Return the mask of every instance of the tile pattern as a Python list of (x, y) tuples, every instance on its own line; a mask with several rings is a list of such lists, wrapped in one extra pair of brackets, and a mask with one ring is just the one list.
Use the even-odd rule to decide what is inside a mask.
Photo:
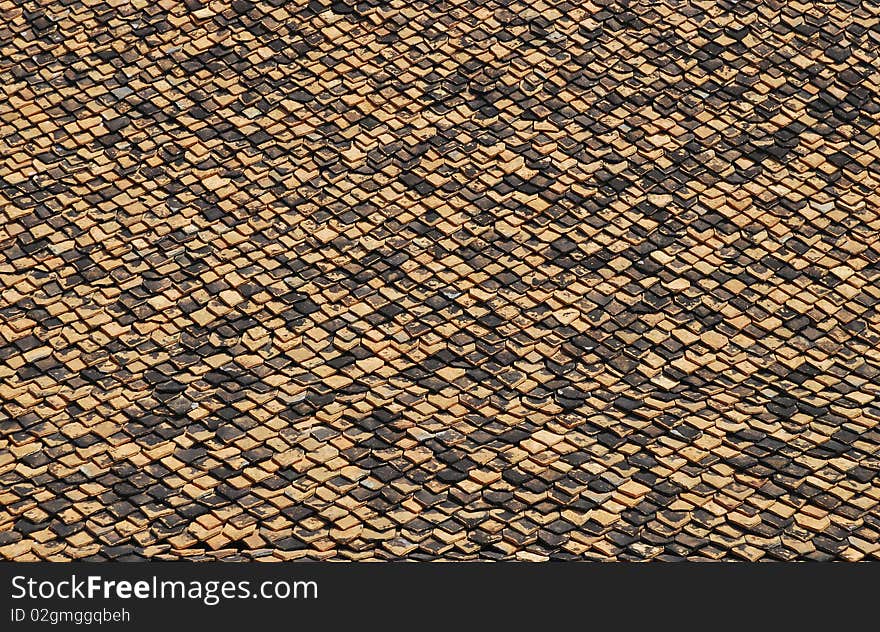
[(244, 559), (368, 559), (867, 560), (880, 558), (880, 147), (880, 5), (872, 2), (451, 0), (439, 2), (362, 0), (233, 1), (0, 0), (0, 558), (17, 560)]

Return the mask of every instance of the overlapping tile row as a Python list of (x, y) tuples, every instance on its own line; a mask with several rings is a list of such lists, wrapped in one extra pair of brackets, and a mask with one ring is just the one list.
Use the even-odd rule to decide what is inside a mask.
[(126, 2), (0, 0), (0, 557), (13, 560), (248, 559), (877, 560), (880, 556), (880, 147), (880, 9), (876, 3), (747, 1), (555, 2), (551, 0)]

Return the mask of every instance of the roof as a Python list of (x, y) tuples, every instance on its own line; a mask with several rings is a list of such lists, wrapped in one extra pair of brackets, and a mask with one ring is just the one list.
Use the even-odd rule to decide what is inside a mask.
[(877, 560), (880, 549), (880, 376), (880, 170), (880, 8), (869, 3), (756, 2), (350, 1), (117, 2), (0, 2), (0, 558), (16, 560), (239, 559), (640, 559)]

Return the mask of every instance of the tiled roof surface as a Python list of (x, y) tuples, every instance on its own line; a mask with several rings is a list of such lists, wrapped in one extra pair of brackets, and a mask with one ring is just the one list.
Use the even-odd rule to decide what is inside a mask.
[(880, 167), (880, 6), (872, 2), (451, 0), (447, 2), (1, 0), (0, 25), (0, 557), (14, 560), (123, 559), (632, 559), (859, 560), (880, 558)]

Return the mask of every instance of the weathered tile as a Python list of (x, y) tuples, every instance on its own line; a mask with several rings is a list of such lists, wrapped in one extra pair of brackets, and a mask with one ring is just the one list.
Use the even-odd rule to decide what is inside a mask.
[(53, 5), (22, 0), (0, 4), (0, 417), (0, 558), (17, 560), (254, 559), (377, 559), (864, 560), (880, 556), (880, 353), (880, 256), (878, 8), (869, 4), (659, 2), (646, 6), (557, 2), (337, 3), (198, 2), (131, 5), (117, 16), (92, 0)]

